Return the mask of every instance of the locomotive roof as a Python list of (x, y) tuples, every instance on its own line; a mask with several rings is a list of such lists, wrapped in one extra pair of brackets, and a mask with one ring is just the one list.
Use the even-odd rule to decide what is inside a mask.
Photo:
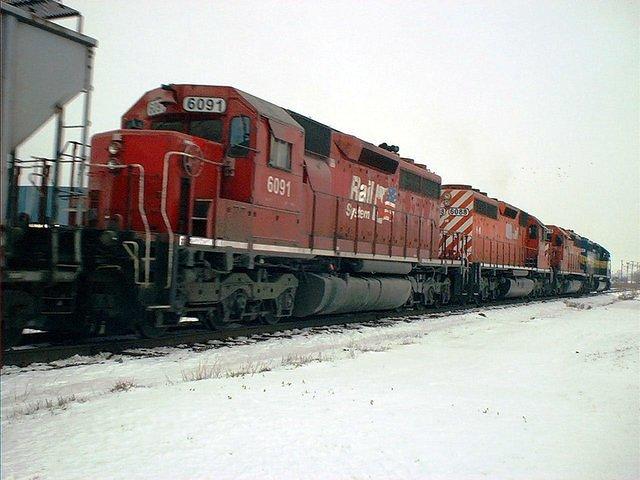
[(470, 185), (460, 184), (445, 184), (440, 187), (446, 189), (471, 190), (473, 193), (474, 197), (480, 196), (483, 200), (493, 204), (494, 202), (498, 207), (499, 200), (488, 196), (487, 192), (483, 192), (476, 188), (474, 188)]
[(313, 132), (306, 132), (307, 129), (295, 120), (292, 114), (312, 124), (317, 128), (325, 129), (328, 131), (350, 136), (360, 142), (364, 148), (395, 161), (403, 160), (407, 163), (413, 164), (417, 167), (423, 170), (422, 174), (426, 173), (434, 176), (438, 176), (429, 170), (425, 165), (417, 164), (411, 159), (402, 158), (397, 155), (392, 155), (386, 150), (369, 142), (362, 140), (355, 136), (346, 134), (330, 126), (321, 123), (309, 117), (290, 110), (285, 109), (267, 101), (238, 89), (234, 89), (262, 115), (269, 118), (275, 119), (281, 122), (295, 127), (303, 131), (309, 136)]
[[(191, 94), (203, 94), (198, 90), (216, 88), (235, 92), (254, 109), (260, 115), (292, 127), (305, 133), (305, 150), (325, 157), (329, 156), (329, 142), (333, 132), (343, 137), (349, 137), (357, 141), (361, 149), (375, 155), (389, 159), (397, 164), (401, 161), (413, 167), (423, 176), (436, 177), (440, 182), (440, 177), (422, 164), (418, 164), (412, 159), (400, 157), (397, 153), (393, 154), (388, 150), (365, 141), (352, 135), (345, 134), (341, 131), (298, 113), (284, 108), (232, 86), (193, 84), (168, 84), (146, 92), (138, 102), (163, 90), (175, 91), (182, 90), (184, 95), (185, 88)], [(320, 145), (323, 136), (325, 141)], [(334, 142), (341, 143), (335, 139)]]
[(445, 189), (472, 190), (474, 197), (481, 197), (483, 201), (487, 201), (490, 203), (495, 203), (499, 208), (504, 207), (500, 209), (501, 215), (504, 215), (503, 211), (505, 206), (517, 212), (521, 215), (524, 215), (528, 218), (532, 219), (540, 225), (548, 229), (553, 228), (553, 226), (548, 226), (535, 216), (527, 212), (522, 209), (507, 202), (488, 196), (487, 192), (483, 192), (476, 188), (474, 188), (470, 185), (460, 184), (443, 184), (440, 188)]
[(575, 240), (581, 237), (574, 232), (572, 230), (561, 227), (554, 225), (548, 225), (547, 227), (551, 229), (554, 229), (558, 231), (564, 236), (573, 240)]
[(195, 90), (217, 88), (223, 89), (237, 93), (241, 97), (261, 115), (268, 118), (293, 127), (303, 132), (303, 128), (285, 109), (267, 101), (231, 86), (194, 84), (169, 84), (149, 91), (144, 94), (142, 99), (152, 94), (164, 90), (176, 91), (175, 89), (191, 91)]
[(285, 109), (265, 100), (238, 89), (235, 89), (241, 96), (257, 110), (259, 114), (268, 118), (274, 119), (280, 122), (294, 127), (300, 130), (304, 130), (302, 126), (297, 122), (294, 119)]

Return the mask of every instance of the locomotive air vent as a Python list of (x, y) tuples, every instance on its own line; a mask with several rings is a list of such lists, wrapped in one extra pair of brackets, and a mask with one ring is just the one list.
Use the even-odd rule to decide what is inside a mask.
[(370, 149), (365, 146), (361, 151), (358, 159), (358, 163), (362, 163), (378, 169), (384, 172), (392, 174), (396, 172), (398, 165), (398, 161), (393, 158), (387, 156)]
[(399, 154), (399, 147), (395, 145), (389, 145), (385, 142), (380, 144), (379, 143), (378, 147), (393, 153)]
[(322, 157), (328, 158), (330, 156), (331, 142), (331, 136), (332, 128), (318, 122), (310, 118), (292, 111), (290, 110), (286, 110), (296, 122), (304, 129), (305, 135), (305, 151), (313, 153)]
[(507, 206), (504, 210), (504, 216), (506, 216), (510, 218), (515, 219), (518, 213), (518, 211), (514, 209)]

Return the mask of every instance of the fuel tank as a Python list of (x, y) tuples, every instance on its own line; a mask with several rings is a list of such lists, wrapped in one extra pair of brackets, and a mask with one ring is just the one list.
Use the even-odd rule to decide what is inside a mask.
[(515, 279), (503, 279), (501, 283), (501, 290), (503, 298), (510, 298), (526, 296), (530, 294), (534, 290), (535, 284), (533, 280), (525, 278), (517, 278)]
[(582, 282), (578, 280), (570, 280), (565, 283), (563, 291), (564, 294), (571, 294), (576, 293), (580, 290), (582, 286)]
[(405, 304), (411, 294), (411, 284), (408, 279), (393, 277), (368, 277), (348, 275), (344, 276), (336, 276), (325, 274), (306, 273), (300, 276), (294, 307), (293, 315), (300, 317), (312, 315), (331, 314), (366, 311), (385, 310), (397, 308)]
[(350, 266), (352, 271), (358, 273), (377, 273), (388, 274), (405, 275), (411, 272), (413, 267), (411, 263), (371, 260), (352, 260)]

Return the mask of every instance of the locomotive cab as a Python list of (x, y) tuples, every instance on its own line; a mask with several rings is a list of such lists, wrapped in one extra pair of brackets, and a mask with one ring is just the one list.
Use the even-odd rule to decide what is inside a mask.
[(554, 292), (560, 294), (571, 294), (578, 293), (589, 287), (586, 284), (584, 273), (580, 266), (580, 251), (579, 243), (582, 239), (573, 232), (556, 226), (548, 226), (551, 232), (550, 239), (551, 257), (551, 266), (554, 272)]
[(526, 228), (525, 253), (526, 266), (533, 267), (540, 269), (548, 269), (550, 266), (550, 245), (551, 233), (539, 220), (523, 211), (520, 211), (520, 225)]
[[(276, 243), (299, 246), (303, 244), (302, 226), (304, 130), (285, 110), (232, 87), (185, 85), (165, 85), (144, 95), (122, 118), (122, 130), (94, 137), (94, 164), (107, 165), (115, 157), (107, 152), (113, 142), (121, 142), (123, 149), (116, 162), (126, 165), (143, 162), (157, 176), (149, 178), (152, 195), (166, 196), (169, 222), (158, 217), (162, 208), (159, 204), (155, 220), (149, 223), (153, 233), (180, 233), (200, 238), (241, 241), (257, 238)], [(122, 195), (122, 186), (101, 202), (108, 211), (100, 212), (110, 219), (115, 213), (125, 217), (123, 196), (130, 204), (135, 195)], [(96, 182), (95, 195), (104, 195), (110, 188), (103, 183)], [(164, 186), (152, 182), (162, 180), (163, 168), (169, 171)], [(168, 166), (164, 165), (166, 152), (172, 152)], [(127, 143), (138, 141), (140, 147), (128, 148)], [(276, 235), (272, 226), (277, 222), (280, 228)], [(179, 152), (191, 153), (189, 158)], [(141, 223), (132, 222), (140, 229)], [(105, 177), (96, 170), (95, 175)]]

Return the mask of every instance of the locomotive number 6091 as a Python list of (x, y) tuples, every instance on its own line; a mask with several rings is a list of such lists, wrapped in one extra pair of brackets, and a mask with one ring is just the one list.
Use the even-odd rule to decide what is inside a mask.
[(201, 97), (189, 96), (184, 98), (183, 103), (183, 107), (185, 111), (192, 112), (224, 113), (226, 110), (226, 102), (223, 98), (211, 97)]
[(267, 180), (267, 188), (268, 192), (288, 197), (290, 197), (291, 189), (291, 182), (277, 177), (269, 176)]

